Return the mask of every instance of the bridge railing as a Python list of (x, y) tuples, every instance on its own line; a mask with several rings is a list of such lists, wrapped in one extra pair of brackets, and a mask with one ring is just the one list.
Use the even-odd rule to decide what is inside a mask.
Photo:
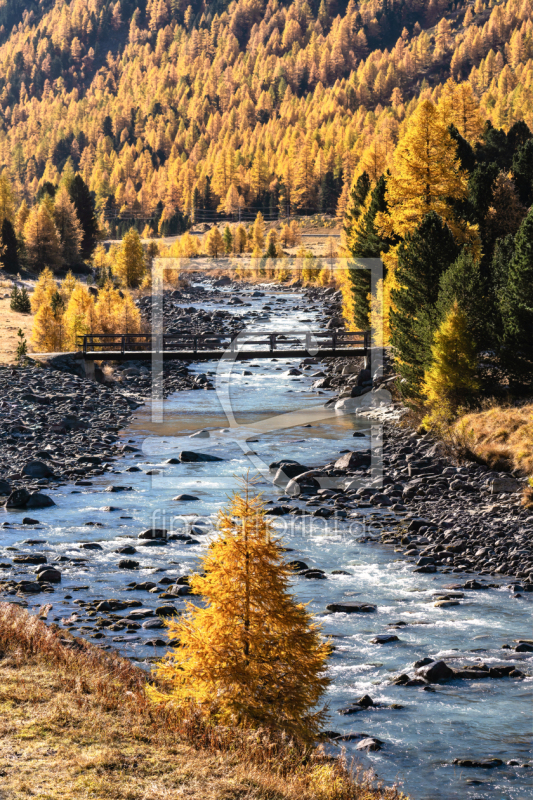
[(84, 354), (108, 353), (163, 352), (180, 352), (225, 351), (236, 352), (244, 346), (260, 346), (258, 352), (294, 349), (304, 349), (309, 352), (315, 348), (333, 350), (352, 348), (368, 350), (370, 346), (370, 331), (352, 332), (333, 330), (320, 332), (294, 331), (259, 332), (241, 333), (233, 336), (207, 332), (202, 334), (165, 334), (158, 336), (151, 334), (110, 334), (96, 333), (79, 336), (77, 342)]

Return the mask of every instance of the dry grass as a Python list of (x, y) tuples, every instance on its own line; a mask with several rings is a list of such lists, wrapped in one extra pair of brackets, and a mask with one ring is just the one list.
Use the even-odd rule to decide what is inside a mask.
[(519, 407), (494, 406), (478, 412), (465, 415), (457, 422), (455, 428), (458, 434), (468, 438), (471, 447), (477, 458), (495, 470), (509, 470), (518, 469), (524, 474), (529, 475), (533, 474), (533, 403)]
[(355, 782), (342, 760), (308, 753), (281, 739), (274, 740), (262, 734), (206, 727), (193, 713), (185, 717), (148, 703), (145, 693), (146, 674), (126, 660), (48, 626), (17, 606), (0, 602), (0, 755), (1, 797), (13, 799), (37, 797), (41, 800), (173, 800), (181, 797), (196, 800), (399, 800), (398, 792), (373, 786), (371, 776), (360, 775)]
[(10, 298), (0, 299), (0, 364), (13, 364), (16, 360), (16, 353), (18, 342), (17, 333), (20, 328), (25, 335), (28, 345), (28, 350), (32, 349), (29, 346), (33, 321), (33, 316), (30, 314), (23, 314), (10, 310)]

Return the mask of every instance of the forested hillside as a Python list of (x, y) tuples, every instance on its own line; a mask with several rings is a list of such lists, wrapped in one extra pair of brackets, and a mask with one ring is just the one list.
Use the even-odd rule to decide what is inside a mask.
[(64, 174), (79, 171), (96, 198), (98, 213), (114, 230), (118, 219), (125, 230), (135, 218), (156, 232), (175, 233), (184, 229), (184, 218), (211, 219), (219, 212), (254, 216), (259, 207), (266, 215), (291, 212), (343, 212), (353, 178), (366, 171), (374, 181), (388, 168), (397, 142), (421, 98), (437, 101), (448, 78), (468, 82), (480, 107), (480, 117), (507, 131), (520, 118), (533, 128), (532, 0), (453, 2), (446, 0), (323, 0), (287, 2), (256, 0), (205, 2), (182, 0), (34, 0), (0, 0), (0, 163), (8, 169), (18, 199), (33, 203), (40, 187), (47, 181), (57, 185)]

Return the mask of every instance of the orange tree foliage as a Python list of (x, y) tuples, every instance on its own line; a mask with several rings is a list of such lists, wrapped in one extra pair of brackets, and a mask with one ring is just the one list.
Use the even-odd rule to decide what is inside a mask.
[(202, 574), (193, 575), (189, 582), (193, 593), (202, 596), (201, 604), (188, 604), (187, 614), (167, 623), (171, 637), (179, 639), (179, 645), (158, 665), (157, 674), (170, 684), (170, 695), (151, 689), (153, 699), (184, 705), (192, 701), (206, 716), (226, 724), (282, 731), (303, 741), (315, 740), (326, 715), (317, 706), (329, 682), (325, 670), (330, 647), (321, 637), (307, 610), (290, 592), (290, 569), (283, 561), (283, 549), (266, 517), (261, 497), (252, 496), (247, 484), (242, 495), (234, 494), (227, 509), (220, 512), (218, 524), (219, 536), (211, 543), (202, 559)]
[[(211, 6), (201, 0), (102, 0), (31, 0), (26, 3), (5, 2), (0, 9), (0, 164), (8, 167), (19, 198), (32, 203), (37, 190), (46, 180), (56, 184), (65, 171), (79, 170), (96, 197), (99, 211), (109, 217), (162, 220), (168, 229), (177, 213), (213, 215), (219, 210), (276, 210), (328, 211), (344, 204), (353, 175), (366, 170), (373, 180), (386, 170), (405, 121), (415, 110), (420, 98), (438, 102), (447, 78), (469, 82), (461, 97), (452, 98), (452, 119), (458, 124), (472, 92), (483, 118), (506, 130), (520, 118), (533, 128), (532, 3), (528, 0), (490, 0), (466, 11), (467, 3), (444, 0), (366, 0), (309, 4), (303, 0), (235, 0)], [(479, 134), (478, 124), (471, 120), (464, 129), (470, 141)]]

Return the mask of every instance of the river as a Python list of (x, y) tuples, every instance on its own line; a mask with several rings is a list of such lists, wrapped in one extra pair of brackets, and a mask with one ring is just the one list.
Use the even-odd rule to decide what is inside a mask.
[[(493, 665), (510, 659), (526, 673), (531, 672), (531, 656), (502, 650), (502, 645), (531, 635), (531, 595), (517, 600), (501, 580), (501, 588), (467, 593), (460, 605), (436, 609), (433, 596), (450, 584), (450, 575), (413, 574), (413, 564), (379, 541), (360, 541), (363, 530), (371, 535), (376, 512), (386, 522), (395, 516), (390, 511), (367, 508), (350, 520), (290, 516), (273, 522), (284, 535), (289, 556), (326, 571), (325, 581), (295, 577), (294, 589), (336, 644), (329, 666), (332, 682), (327, 699), (331, 710), (328, 728), (342, 733), (364, 732), (385, 742), (380, 752), (362, 753), (355, 750), (357, 741), (346, 743), (347, 753), (364, 766), (371, 766), (386, 784), (398, 780), (411, 800), (524, 800), (531, 796), (533, 768), (506, 765), (492, 770), (454, 767), (452, 759), (494, 757), (523, 763), (531, 759), (532, 677), (521, 680), (456, 680), (427, 692), (423, 687), (390, 686), (391, 678), (410, 669), (413, 662), (425, 656)], [(30, 609), (51, 601), (54, 606), (50, 619), (60, 622), (78, 609), (75, 599), (137, 598), (147, 610), (160, 604), (157, 594), (136, 590), (123, 594), (128, 583), (182, 576), (194, 569), (208, 535), (197, 546), (174, 540), (164, 547), (136, 548), (141, 568), (134, 572), (117, 569), (119, 545), (134, 544), (139, 532), (153, 525), (179, 530), (198, 516), (211, 520), (245, 473), (286, 456), (313, 467), (335, 459), (341, 451), (370, 447), (370, 421), (350, 416), (327, 417), (320, 422), (315, 412), (326, 397), (310, 390), (314, 368), (295, 376), (287, 373), (301, 362), (270, 359), (235, 363), (203, 363), (192, 369), (212, 376), (218, 391), (187, 391), (170, 396), (165, 403), (165, 423), (152, 423), (150, 404), (140, 408), (119, 439), (135, 449), (116, 462), (115, 472), (93, 479), (91, 487), (65, 486), (52, 493), (57, 506), (38, 512), (40, 525), (31, 532), (19, 524), (23, 512), (4, 512), (2, 518), (16, 526), (10, 532), (0, 529), (0, 554), (44, 552), (50, 562), (56, 556), (87, 559), (85, 563), (62, 562), (63, 581), (54, 594), (29, 600)], [(235, 308), (234, 313), (254, 312), (254, 329), (284, 330), (317, 325), (319, 312), (308, 309), (300, 295), (272, 293)], [(165, 650), (144, 644), (163, 631), (139, 629), (132, 634), (107, 635), (96, 643), (114, 647), (143, 664)], [(377, 604), (376, 614), (326, 614), (327, 603), (353, 600)], [(196, 449), (225, 459), (216, 463), (167, 464), (169, 458), (184, 449)], [(295, 427), (279, 429), (263, 420), (311, 407), (311, 424), (304, 415)], [(379, 705), (348, 717), (338, 711), (366, 693)], [(386, 645), (370, 643), (375, 634), (391, 632), (390, 623), (408, 623), (396, 632), (400, 640)], [(274, 501), (283, 493), (261, 475), (257, 482), (266, 500)], [(224, 409), (229, 397), (237, 423), (244, 428), (224, 433), (230, 423)], [(98, 542), (103, 550), (80, 551), (81, 542)], [(199, 498), (188, 503), (171, 500), (182, 492)], [(105, 493), (108, 485), (132, 487), (132, 491)], [(192, 433), (210, 428), (210, 438), (189, 438)], [(80, 633), (92, 636), (90, 619)], [(184, 599), (175, 599), (176, 608), (185, 608)], [(452, 575), (455, 582), (470, 576)], [(330, 574), (339, 569), (350, 574)]]

